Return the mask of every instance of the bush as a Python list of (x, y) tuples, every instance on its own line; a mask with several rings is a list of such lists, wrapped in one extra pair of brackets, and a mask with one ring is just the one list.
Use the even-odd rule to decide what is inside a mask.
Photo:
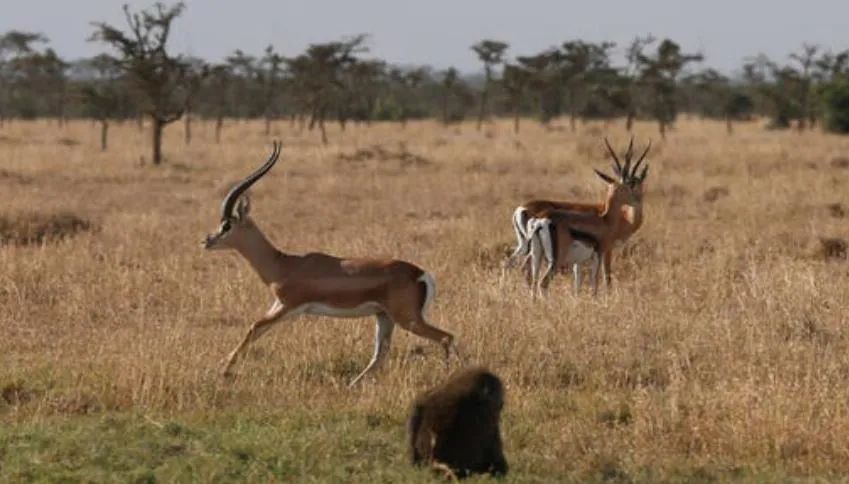
[(825, 128), (829, 131), (837, 133), (849, 133), (849, 79), (842, 79), (826, 85), (822, 90), (821, 95)]
[(54, 214), (26, 213), (8, 217), (0, 215), (0, 244), (26, 245), (39, 244), (57, 241), (77, 234), (89, 230), (91, 226), (90, 222), (71, 213), (62, 212)]

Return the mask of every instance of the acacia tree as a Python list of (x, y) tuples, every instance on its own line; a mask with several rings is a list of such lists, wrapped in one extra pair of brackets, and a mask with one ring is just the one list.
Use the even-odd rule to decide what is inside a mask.
[(152, 119), (152, 160), (157, 166), (162, 160), (161, 146), (163, 129), (169, 124), (180, 119), (185, 110), (185, 101), (188, 94), (189, 68), (182, 58), (171, 56), (167, 51), (167, 45), (173, 21), (184, 11), (185, 5), (181, 2), (169, 7), (157, 2), (152, 9), (139, 12), (131, 13), (127, 4), (123, 8), (129, 29), (128, 34), (103, 22), (94, 23), (96, 29), (90, 40), (105, 42), (119, 53), (119, 65), (124, 72), (139, 98), (141, 110)]
[(205, 78), (209, 75), (209, 66), (204, 60), (192, 58), (186, 61), (187, 67), (186, 72), (184, 102), (184, 136), (185, 144), (190, 145), (192, 138), (192, 132), (193, 104)]
[(101, 151), (106, 151), (108, 146), (108, 137), (109, 121), (119, 111), (121, 102), (120, 68), (117, 60), (105, 54), (101, 54), (85, 61), (86, 67), (93, 73), (93, 77), (80, 87), (80, 95), (85, 107), (86, 114), (99, 123), (101, 128)]
[(47, 43), (47, 38), (41, 34), (22, 31), (12, 30), (0, 36), (0, 126), (3, 125), (12, 107), (19, 85), (26, 82), (24, 73), (28, 58), (36, 54), (34, 43)]
[(486, 39), (470, 47), (478, 56), (484, 66), (485, 76), (485, 83), (480, 96), (480, 107), (477, 126), (477, 129), (480, 130), (487, 111), (487, 107), (488, 97), (493, 80), (493, 68), (503, 62), (503, 57), (509, 45), (503, 42)]
[(209, 72), (207, 77), (209, 88), (216, 100), (214, 109), (215, 123), (215, 137), (216, 143), (220, 143), (221, 139), (221, 133), (223, 126), (223, 121), (225, 113), (230, 110), (230, 94), (233, 78), (230, 65), (226, 64), (218, 64), (210, 67)]
[(608, 42), (602, 42), (597, 44), (576, 40), (563, 43), (560, 55), (561, 69), (568, 92), (571, 130), (576, 131), (576, 119), (581, 108), (580, 101), (587, 102), (594, 86), (601, 78), (601, 73), (606, 73), (609, 68), (609, 59), (610, 51), (615, 44)]
[(656, 39), (650, 35), (642, 37), (635, 37), (626, 49), (626, 64), (620, 77), (620, 91), (614, 95), (619, 99), (625, 110), (626, 120), (626, 130), (630, 132), (632, 129), (634, 120), (637, 115), (637, 103), (638, 95), (637, 91), (640, 86), (640, 79), (641, 59), (645, 58), (644, 52), (645, 48), (655, 42)]
[(442, 120), (443, 124), (449, 124), (449, 100), (456, 87), (459, 77), (459, 73), (456, 68), (451, 67), (441, 73), (442, 77), (440, 84), (441, 86), (441, 104)]
[(560, 87), (558, 69), (559, 54), (553, 50), (548, 50), (532, 56), (521, 56), (516, 59), (519, 65), (528, 72), (527, 88), (535, 95), (540, 112), (540, 121), (544, 124), (559, 113), (560, 107)]
[(806, 121), (810, 121), (810, 127), (813, 128), (816, 121), (816, 116), (811, 101), (813, 93), (813, 76), (816, 65), (816, 56), (820, 46), (809, 44), (803, 44), (801, 51), (797, 53), (791, 53), (789, 56), (792, 60), (798, 63), (796, 70), (799, 82), (798, 102), (801, 110), (797, 126), (800, 132), (806, 128)]
[(519, 65), (507, 63), (505, 63), (502, 81), (503, 87), (507, 94), (510, 105), (513, 113), (514, 129), (514, 133), (519, 133), (520, 127), (520, 111), (525, 92), (532, 78), (531, 72)]
[(664, 138), (668, 126), (673, 123), (677, 114), (676, 93), (678, 78), (687, 64), (694, 62), (701, 61), (703, 57), (701, 54), (683, 54), (679, 45), (670, 39), (664, 39), (659, 45), (656, 52), (650, 56), (641, 54), (637, 57), (641, 67), (640, 77), (651, 93), (651, 109), (653, 117), (658, 121), (660, 135)]
[(285, 58), (274, 50), (273, 45), (268, 45), (260, 62), (262, 68), (261, 72), (263, 77), (263, 96), (265, 127), (265, 134), (270, 135), (272, 118), (277, 116), (276, 103), (279, 95), (280, 81), (283, 73), (283, 69)]
[(338, 102), (340, 91), (345, 88), (340, 76), (357, 60), (355, 54), (367, 51), (364, 45), (366, 35), (359, 35), (346, 40), (321, 44), (311, 44), (304, 53), (285, 61), (291, 75), (290, 86), (300, 108), (310, 116), (309, 129), (319, 126), (323, 144), (327, 144), (328, 140), (324, 123), (328, 111), (333, 102)]

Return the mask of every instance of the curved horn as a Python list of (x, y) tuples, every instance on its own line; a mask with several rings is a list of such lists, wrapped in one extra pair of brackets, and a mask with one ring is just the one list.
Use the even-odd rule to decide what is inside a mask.
[(622, 171), (622, 167), (620, 162), (615, 152), (611, 146), (607, 138), (604, 136), (604, 141), (606, 146), (609, 153), (613, 158), (615, 162), (614, 170), (616, 174), (621, 176)]
[(239, 197), (252, 185), (268, 172), (276, 162), (278, 160), (282, 144), (274, 140), (272, 153), (267, 161), (259, 168), (231, 189), (225, 197), (221, 206), (221, 216), (222, 220), (231, 217), (233, 208)]
[(630, 139), (628, 147), (625, 154), (625, 164), (621, 176), (623, 180), (628, 178), (630, 171), (631, 164), (631, 160), (633, 156), (633, 150), (634, 136), (632, 135)]
[(630, 175), (628, 176), (632, 177), (636, 174), (638, 169), (645, 158), (650, 149), (652, 144), (650, 139), (646, 148), (643, 153), (637, 161), (633, 168)]

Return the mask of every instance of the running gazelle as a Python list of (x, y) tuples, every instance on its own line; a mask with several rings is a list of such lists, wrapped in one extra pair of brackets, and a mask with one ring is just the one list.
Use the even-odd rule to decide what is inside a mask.
[(254, 341), (280, 321), (303, 314), (345, 318), (376, 316), (376, 330), (373, 356), (364, 370), (349, 383), (351, 387), (381, 365), (388, 352), (395, 324), (417, 335), (438, 343), (444, 348), (446, 359), (452, 350), (458, 355), (453, 335), (429, 324), (425, 315), (434, 297), (435, 287), (433, 277), (419, 267), (404, 261), (388, 259), (360, 259), (341, 258), (319, 252), (302, 255), (288, 254), (280, 251), (270, 242), (249, 215), (250, 204), (245, 192), (273, 167), (279, 157), (281, 145), (275, 141), (273, 151), (267, 162), (231, 189), (222, 202), (220, 223), (216, 232), (207, 236), (203, 242), (204, 249), (233, 249), (243, 256), (271, 291), (274, 300), (264, 316), (253, 323), (242, 340), (229, 355), (223, 367), (223, 374), (228, 374), (240, 354)]

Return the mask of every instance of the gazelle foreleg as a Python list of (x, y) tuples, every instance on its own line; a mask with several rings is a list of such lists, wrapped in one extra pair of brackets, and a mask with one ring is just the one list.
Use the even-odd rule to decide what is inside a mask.
[(349, 388), (354, 386), (366, 375), (380, 367), (388, 353), (395, 324), (385, 312), (381, 312), (376, 315), (377, 318), (375, 336), (375, 344), (373, 356), (364, 370), (349, 383)]
[(229, 355), (222, 372), (225, 376), (229, 374), (232, 367), (239, 355), (244, 351), (248, 344), (253, 342), (270, 329), (273, 324), (288, 316), (293, 316), (297, 314), (291, 307), (287, 307), (278, 299), (276, 299), (264, 317), (252, 324), (248, 332), (239, 344)]

